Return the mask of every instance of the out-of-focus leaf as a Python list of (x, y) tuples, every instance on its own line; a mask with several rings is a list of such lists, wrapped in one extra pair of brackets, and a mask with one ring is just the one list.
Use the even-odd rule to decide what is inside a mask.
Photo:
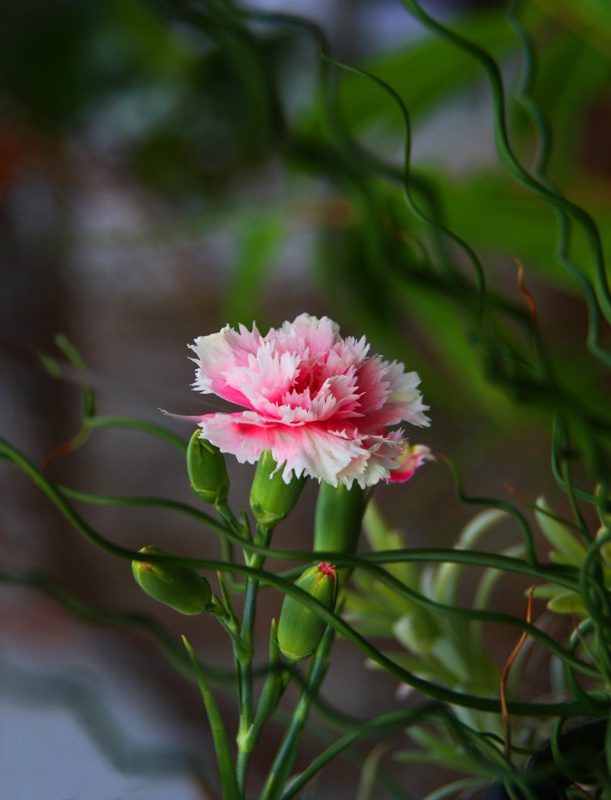
[[(481, 75), (481, 68), (473, 58), (438, 37), (428, 36), (423, 40), (412, 43), (391, 54), (385, 54), (362, 67), (390, 85), (398, 92), (414, 119)], [(345, 74), (340, 77), (338, 96), (343, 120), (349, 127), (360, 128), (367, 124), (381, 119), (400, 120), (397, 110), (389, 95), (373, 82), (354, 74)], [(507, 22), (505, 10), (479, 12), (453, 25), (454, 29), (498, 57), (515, 48), (517, 43), (515, 34)], [(529, 17), (535, 27), (540, 16), (536, 10), (530, 8)], [(308, 121), (315, 125), (320, 123), (320, 110)]]
[(549, 14), (568, 27), (594, 38), (597, 42), (606, 40), (611, 46), (611, 6), (607, 0), (581, 0), (577, 3), (572, 0), (538, 0), (539, 5)]
[[(400, 651), (385, 651), (385, 655), (391, 659), (400, 666), (405, 669), (424, 679), (451, 686), (455, 685), (455, 675), (443, 665), (433, 660), (425, 660), (420, 656), (412, 656)], [(376, 669), (378, 667), (377, 663), (370, 660), (366, 661), (367, 666)]]
[(188, 77), (194, 66), (196, 52), (188, 38), (179, 36), (163, 15), (149, 3), (140, 1), (126, 3), (122, 0), (106, 0), (101, 6), (100, 25), (98, 29), (98, 40), (94, 42), (93, 51), (109, 75), (119, 68), (131, 73), (130, 77), (148, 78), (163, 84), (169, 81), (181, 81)]
[(351, 580), (359, 589), (358, 593), (351, 590), (346, 590), (346, 617), (368, 635), (385, 636), (392, 636), (392, 627), (396, 619), (408, 613), (418, 613), (418, 607), (410, 600), (401, 596), (383, 584), (360, 571), (356, 571)]
[(89, 3), (68, 2), (56, 4), (41, 4), (17, 0), (7, 0), (0, 9), (0, 85), (3, 93), (7, 92), (12, 101), (46, 122), (61, 124), (73, 118), (94, 92), (91, 57), (88, 47), (97, 22), (100, 3), (93, 0)]
[[(404, 548), (405, 544), (404, 539), (398, 531), (389, 528), (375, 501), (371, 499), (367, 505), (363, 519), (363, 528), (368, 542), (374, 552)], [(408, 587), (416, 588), (419, 583), (418, 570), (413, 562), (399, 562), (386, 565), (387, 571), (400, 580)]]
[(22, 106), (35, 114), (37, 118), (56, 125), (72, 124), (86, 111), (95, 107), (100, 99), (111, 95), (119, 88), (141, 82), (157, 82), (157, 88), (184, 79), (194, 60), (191, 48), (167, 23), (165, 15), (143, 2), (123, 2), (119, 0), (66, 0), (60, 3), (41, 4), (32, 0), (4, 0), (0, 14), (0, 85), (18, 106)]
[(558, 613), (584, 613), (586, 609), (582, 599), (577, 593), (568, 592), (557, 595), (548, 602), (547, 606), (548, 610)]
[(536, 502), (535, 517), (538, 525), (547, 539), (554, 548), (557, 554), (562, 555), (562, 563), (572, 564), (578, 568), (586, 558), (586, 549), (569, 530), (566, 526), (550, 515), (552, 512), (545, 498), (541, 497)]
[[(534, 269), (555, 286), (576, 291), (577, 284), (568, 271), (554, 259), (558, 230), (554, 209), (518, 185), (496, 174), (485, 173), (463, 181), (446, 181), (443, 188), (445, 205), (450, 228), (480, 251), (484, 249), (493, 254), (506, 256), (508, 260), (518, 258), (530, 269)], [(590, 249), (584, 234), (576, 226), (570, 252), (573, 259), (586, 276), (592, 279), (593, 267)], [(597, 222), (603, 241), (611, 241), (611, 206), (603, 201), (596, 204), (593, 196), (587, 204)]]
[(440, 633), (433, 616), (426, 613), (421, 609), (401, 617), (393, 624), (393, 633), (396, 639), (407, 649), (419, 656), (425, 658), (431, 654), (434, 644)]
[[(480, 407), (501, 429), (515, 429), (516, 425), (527, 423), (526, 413), (510, 400), (504, 391), (490, 382), (483, 373), (480, 361), (476, 356), (475, 345), (466, 334), (464, 323), (445, 297), (405, 282), (397, 291), (403, 293), (411, 316), (425, 332), (434, 333), (429, 340), (429, 362), (439, 365), (438, 375), (427, 375), (428, 386), (439, 382), (431, 396), (435, 395), (435, 407), (439, 410), (443, 402), (453, 406), (455, 415), (461, 412), (471, 413), (474, 406)], [(450, 385), (461, 388), (455, 396), (450, 397), (443, 387)], [(463, 401), (463, 394), (468, 406), (459, 407)], [(459, 393), (462, 401), (456, 402)]]
[(582, 599), (578, 593), (570, 591), (560, 591), (557, 586), (547, 585), (536, 587), (533, 593), (535, 598), (544, 599), (548, 599), (547, 608), (552, 612), (564, 614), (572, 614), (576, 613), (583, 614), (586, 610)]
[(276, 212), (256, 217), (241, 230), (238, 251), (233, 265), (234, 269), (227, 295), (226, 320), (231, 324), (241, 323), (250, 324), (257, 315), (258, 302), (264, 290), (274, 257), (286, 234), (281, 215)]
[(422, 727), (411, 727), (408, 734), (420, 747), (421, 751), (402, 751), (395, 754), (396, 761), (434, 764), (448, 768), (453, 768), (462, 773), (467, 771), (492, 777), (495, 773), (493, 765), (487, 763), (483, 757), (476, 757), (474, 748), (465, 746), (428, 730)]
[(595, 47), (581, 38), (572, 30), (566, 30), (537, 48), (538, 63), (531, 91), (532, 99), (552, 127), (554, 134), (548, 161), (548, 172), (556, 180), (562, 181), (578, 172), (579, 163), (578, 150), (585, 133), (583, 129), (583, 118), (591, 104), (597, 97), (606, 92), (611, 78), (611, 40), (606, 52)]
[[(432, 598), (438, 602), (449, 604), (459, 604), (459, 597), (461, 576), (464, 570), (464, 565), (448, 562), (438, 566), (434, 572), (431, 584)], [(496, 509), (488, 509), (476, 515), (462, 530), (456, 543), (455, 548), (464, 550), (475, 549), (481, 537), (488, 533), (493, 527), (507, 517), (506, 512)]]

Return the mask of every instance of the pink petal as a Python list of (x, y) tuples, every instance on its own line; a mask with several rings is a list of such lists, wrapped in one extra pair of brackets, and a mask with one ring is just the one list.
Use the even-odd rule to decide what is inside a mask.
[(416, 372), (404, 373), (403, 366), (395, 362), (391, 364), (387, 364), (384, 376), (388, 381), (389, 389), (386, 400), (382, 406), (366, 414), (366, 418), (368, 429), (373, 431), (405, 421), (418, 426), (428, 426), (431, 422), (424, 412), (428, 410), (428, 406), (424, 405), (421, 395), (417, 387), (421, 380)]
[(426, 461), (434, 460), (434, 457), (428, 447), (424, 445), (418, 445), (410, 446), (405, 442), (401, 455), (396, 460), (398, 466), (391, 471), (389, 480), (392, 482), (406, 482), (413, 477), (416, 470)]
[(305, 474), (338, 486), (338, 477), (353, 461), (368, 457), (368, 451), (356, 441), (349, 439), (341, 432), (326, 430), (323, 426), (316, 424), (293, 427), (263, 423), (255, 414), (244, 412), (233, 414), (216, 414), (207, 416), (200, 421), (202, 436), (225, 452), (231, 452), (241, 462), (255, 463), (260, 457), (264, 450), (270, 450), (276, 462), (283, 466), (283, 478), (288, 484), (293, 473), (297, 476)]
[(228, 325), (218, 333), (196, 338), (194, 345), (188, 345), (197, 354), (197, 359), (193, 359), (198, 365), (195, 382), (192, 387), (203, 393), (212, 393), (239, 405), (250, 407), (250, 401), (236, 385), (227, 380), (227, 375), (238, 366), (247, 366), (249, 356), (257, 352), (261, 339), (255, 325), (252, 333), (241, 325), (239, 334)]
[(310, 358), (320, 354), (327, 354), (339, 340), (339, 326), (327, 317), (317, 318), (304, 313), (300, 315), (291, 323), (285, 322), (279, 332), (271, 329), (266, 338), (277, 339), (282, 347), (291, 351), (304, 352), (307, 348)]
[(364, 339), (341, 338), (338, 325), (328, 318), (301, 314), (292, 323), (286, 322), (278, 329), (270, 329), (263, 338), (254, 325), (251, 332), (241, 325), (238, 332), (227, 326), (217, 334), (198, 338), (191, 347), (197, 356), (195, 388), (204, 393), (213, 393), (242, 407), (242, 411), (232, 414), (212, 414), (199, 418), (202, 434), (225, 452), (233, 453), (241, 461), (256, 462), (264, 450), (271, 450), (276, 461), (283, 466), (283, 477), (287, 482), (292, 474), (306, 474), (334, 485), (350, 485), (356, 480), (363, 488), (382, 480), (404, 480), (411, 468), (406, 462), (404, 433), (391, 427), (406, 422), (417, 425), (429, 425), (419, 387), (420, 379), (415, 372), (406, 373), (402, 364), (367, 356), (369, 347)]

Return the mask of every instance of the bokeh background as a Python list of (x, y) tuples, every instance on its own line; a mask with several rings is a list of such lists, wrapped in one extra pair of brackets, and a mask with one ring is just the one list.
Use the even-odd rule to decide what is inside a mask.
[[(400, 173), (404, 136), (399, 113), (381, 88), (357, 75), (323, 66), (309, 28), (263, 20), (233, 28), (221, 22), (213, 4), (130, 0), (4, 0), (0, 12), (0, 290), (1, 433), (59, 482), (104, 494), (153, 494), (191, 501), (182, 457), (164, 444), (127, 430), (99, 430), (73, 454), (61, 450), (79, 428), (80, 383), (96, 389), (99, 413), (161, 422), (187, 439), (190, 425), (160, 417), (159, 408), (186, 415), (218, 409), (215, 399), (194, 395), (187, 343), (238, 321), (264, 331), (304, 311), (336, 319), (344, 335), (367, 336), (374, 351), (419, 371), (433, 424), (416, 439), (456, 461), (468, 492), (514, 501), (509, 487), (531, 500), (544, 493), (564, 511), (549, 469), (550, 419), (548, 409), (507, 394), (466, 332), (463, 308), (411, 267), (418, 261), (411, 241), (423, 228), (406, 212), (398, 179), (386, 180), (345, 157), (341, 144), (345, 134)], [(122, 629), (86, 626), (40, 592), (12, 585), (3, 587), (1, 762), (6, 798), (204, 798), (210, 748), (203, 709), (192, 683), (175, 673), (151, 641)], [(542, 333), (572, 383), (596, 408), (608, 406), (608, 385), (584, 355), (588, 314), (578, 284), (554, 259), (557, 228), (553, 210), (512, 181), (497, 160), (490, 92), (475, 62), (421, 28), (398, 0), (259, 1), (248, 7), (302, 15), (322, 26), (335, 59), (369, 69), (396, 88), (411, 113), (413, 181), (426, 180), (441, 194), (447, 224), (478, 251), (491, 290), (520, 305), (515, 258), (522, 262)], [(524, 18), (539, 53), (532, 93), (555, 135), (548, 163), (548, 175), (594, 215), (608, 250), (611, 231), (611, 15), (606, 1), (539, 0), (525, 4)], [(230, 652), (213, 620), (184, 620), (155, 607), (138, 591), (126, 566), (86, 544), (14, 468), (1, 463), (2, 565), (17, 570), (42, 570), (94, 608), (150, 612), (178, 636), (183, 631), (211, 663), (230, 666)], [(450, 546), (474, 510), (457, 500), (450, 472), (440, 463), (425, 467), (406, 488), (380, 487), (376, 496), (391, 522), (412, 546)], [(141, 509), (86, 507), (82, 513), (103, 535), (128, 548), (155, 543), (186, 555), (216, 555), (217, 539), (188, 522)], [(510, 96), (519, 79), (521, 56), (505, 3), (436, 1), (424, 8), (461, 28), (499, 60)], [(341, 643), (325, 692), (362, 717), (401, 703), (392, 680), (363, 669), (362, 656)], [(296, 516), (278, 530), (277, 547), (308, 548), (316, 488), (309, 485)], [(311, 797), (355, 797), (355, 769), (345, 765), (325, 775)], [(510, 103), (508, 117), (517, 152), (527, 163), (535, 158), (537, 142), (525, 114)], [(245, 506), (252, 469), (229, 462), (234, 503)], [(408, 769), (414, 797), (444, 782), (442, 772)], [(69, 367), (54, 338), (65, 334), (88, 365), (84, 372)], [(495, 656), (501, 664), (515, 642), (495, 637)], [(262, 610), (261, 636), (280, 599), (269, 597)], [(578, 236), (572, 245), (575, 258), (588, 264), (586, 243)], [(48, 372), (42, 354), (62, 364), (63, 378)], [(459, 250), (451, 252), (467, 282), (473, 279)], [(496, 600), (514, 611), (517, 587)], [(517, 540), (508, 526), (493, 547)]]

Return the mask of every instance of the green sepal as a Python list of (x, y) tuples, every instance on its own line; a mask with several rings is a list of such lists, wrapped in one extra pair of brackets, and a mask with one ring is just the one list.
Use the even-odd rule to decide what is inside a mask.
[(263, 452), (258, 463), (250, 494), (250, 506), (255, 518), (260, 525), (267, 528), (273, 527), (289, 515), (295, 506), (300, 496), (306, 481), (307, 477), (293, 477), (289, 483), (285, 482), (282, 476), (283, 468), (277, 464), (269, 450)]
[[(184, 614), (191, 615), (199, 614), (206, 610), (212, 599), (212, 592), (208, 581), (193, 568), (174, 564), (169, 561), (165, 563), (158, 562), (152, 563), (144, 561), (132, 561), (132, 571), (135, 579), (144, 592), (154, 599)], [(148, 546), (139, 550), (140, 553), (158, 556), (173, 555), (167, 551), (154, 546)]]
[[(297, 598), (287, 595), (284, 600), (280, 615), (278, 629), (278, 645), (284, 656), (293, 661), (304, 659), (311, 655), (320, 642), (328, 625), (317, 612), (307, 607)], [(335, 567), (322, 563), (307, 569), (294, 584), (317, 600), (330, 611), (334, 610), (337, 591), (337, 577)]]
[(216, 506), (225, 504), (229, 491), (230, 485), (224, 457), (218, 448), (202, 437), (200, 430), (196, 430), (190, 439), (187, 449), (187, 467), (190, 483), (194, 492), (202, 501)]

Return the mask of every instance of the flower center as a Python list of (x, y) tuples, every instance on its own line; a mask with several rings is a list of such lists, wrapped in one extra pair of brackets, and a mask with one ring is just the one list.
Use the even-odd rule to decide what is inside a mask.
[(300, 363), (296, 376), (293, 379), (292, 390), (300, 395), (308, 392), (311, 398), (316, 397), (324, 382), (323, 374), (324, 370), (324, 364), (315, 359)]

